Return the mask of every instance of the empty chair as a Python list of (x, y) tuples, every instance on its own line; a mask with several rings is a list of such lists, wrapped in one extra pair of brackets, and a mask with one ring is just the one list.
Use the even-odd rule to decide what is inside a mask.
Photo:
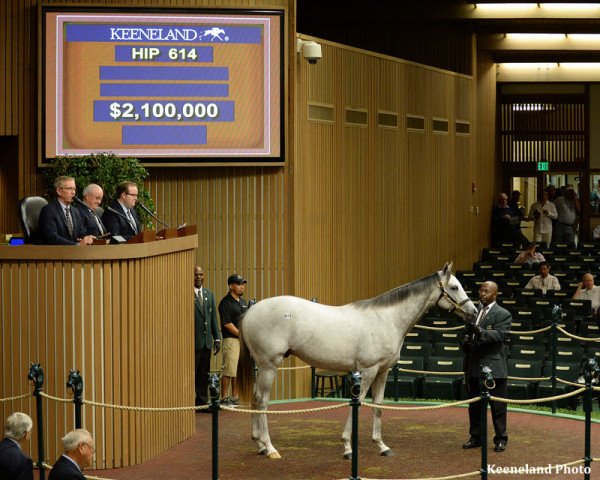
[(433, 340), (434, 344), (440, 343), (451, 343), (456, 344), (460, 342), (463, 336), (463, 330), (452, 330), (450, 331), (434, 331), (433, 336)]
[(401, 398), (418, 398), (422, 397), (422, 385), (425, 374), (409, 372), (403, 372), (398, 369), (402, 368), (410, 370), (416, 370), (423, 371), (424, 367), (424, 362), (422, 357), (403, 357), (401, 356), (394, 369), (392, 369), (388, 375), (384, 396), (386, 397)]
[(535, 360), (542, 362), (545, 360), (545, 347), (542, 345), (512, 345), (510, 349), (510, 358), (514, 359)]
[(24, 239), (25, 243), (34, 244), (39, 243), (38, 232), (39, 216), (42, 208), (49, 203), (44, 198), (36, 196), (23, 197), (18, 203), (18, 211), (20, 224), (24, 235)]
[(429, 338), (428, 331), (424, 329), (414, 328), (405, 335), (405, 341), (412, 342), (421, 343), (425, 343), (429, 342)]
[(564, 299), (560, 302), (564, 310), (573, 310), (576, 317), (586, 318), (592, 316), (591, 300), (568, 299)]
[(524, 332), (531, 331), (532, 329), (531, 320), (529, 319), (517, 318), (513, 318), (511, 325), (511, 332), (517, 334), (520, 332)]
[(541, 312), (539, 307), (518, 307), (514, 309), (511, 309), (511, 313), (512, 313), (514, 317), (525, 318), (529, 319), (532, 325), (536, 326), (540, 324), (541, 316)]
[(463, 353), (462, 349), (459, 343), (446, 343), (440, 342), (435, 344), (432, 351), (433, 355), (440, 357), (462, 357)]
[(427, 343), (417, 343), (405, 342), (401, 349), (400, 358), (407, 357), (418, 357), (423, 359), (423, 365), (426, 365), (428, 361), (431, 354), (431, 344)]
[[(571, 346), (557, 345), (556, 354), (557, 361), (561, 363), (574, 363), (581, 364), (583, 357), (583, 351), (582, 347), (578, 346)], [(548, 360), (552, 360), (553, 354), (550, 346), (548, 352)]]
[[(537, 387), (537, 398), (544, 398), (568, 393), (576, 389), (576, 387), (559, 382), (556, 382), (554, 392), (552, 388), (552, 380), (547, 381), (540, 381)], [(580, 364), (573, 362), (561, 362), (556, 364), (556, 377), (569, 382), (577, 383), (580, 371)], [(560, 408), (568, 408), (575, 409), (577, 406), (577, 397), (570, 397), (568, 398), (556, 401), (556, 406)], [(544, 366), (544, 375), (549, 377), (552, 373), (552, 361), (547, 361)], [(551, 406), (552, 402), (544, 402), (537, 404), (544, 406)]]
[(592, 338), (596, 338), (600, 339), (600, 329), (597, 324), (598, 323), (592, 322), (582, 322), (579, 327), (579, 334), (581, 337)]
[(518, 345), (536, 345), (543, 346), (543, 333), (526, 333), (520, 334), (515, 332), (514, 334), (511, 330), (510, 340), (511, 344)]
[(499, 255), (501, 255), (505, 252), (501, 249), (497, 248), (483, 248), (482, 253), (482, 261), (493, 261)]
[[(513, 359), (511, 357), (508, 361), (508, 377), (537, 378), (541, 377), (542, 367), (542, 362), (538, 360)], [(535, 380), (517, 380), (509, 378), (507, 381), (507, 397), (513, 399), (526, 399), (535, 398), (535, 387), (539, 381)]]
[[(460, 398), (460, 388), (462, 384), (462, 374), (463, 360), (459, 357), (445, 357), (431, 356), (426, 370), (433, 372), (441, 372), (442, 373), (427, 374), (423, 383), (423, 398), (436, 399), (434, 398), (453, 400)], [(457, 373), (453, 375), (450, 373)]]

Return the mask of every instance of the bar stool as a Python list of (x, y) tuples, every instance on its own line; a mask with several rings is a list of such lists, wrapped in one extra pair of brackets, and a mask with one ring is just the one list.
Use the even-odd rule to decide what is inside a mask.
[(325, 397), (325, 380), (328, 379), (329, 381), (328, 395), (333, 394), (332, 396), (338, 397), (340, 396), (339, 387), (339, 373), (332, 371), (321, 370), (315, 372), (315, 398), (320, 391), (320, 396)]

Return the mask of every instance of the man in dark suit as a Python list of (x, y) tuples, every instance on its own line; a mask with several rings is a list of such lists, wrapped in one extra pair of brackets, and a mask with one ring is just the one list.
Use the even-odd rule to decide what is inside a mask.
[(57, 198), (52, 201), (41, 210), (39, 218), (39, 225), (40, 237), (42, 244), (53, 245), (82, 245), (91, 244), (95, 238), (91, 235), (88, 235), (85, 229), (85, 225), (83, 219), (79, 210), (72, 208), (73, 200), (76, 194), (75, 180), (70, 177), (60, 176), (55, 181), (55, 185)]
[(103, 190), (98, 184), (89, 184), (84, 189), (82, 193), (83, 203), (78, 203), (78, 209), (80, 212), (84, 222), (87, 233), (96, 237), (100, 237), (108, 232), (95, 210), (99, 207), (103, 197)]
[[(511, 327), (512, 319), (511, 313), (498, 305), (496, 301), (498, 286), (493, 282), (487, 281), (480, 286), (479, 295), (481, 307), (476, 323), (470, 323), (465, 326), (465, 334), (462, 344), (465, 355), (465, 377), (470, 398), (480, 396), (480, 379), (481, 371), (480, 366), (486, 366), (490, 368), (495, 384), (494, 388), (489, 390), (490, 394), (497, 397), (506, 398), (507, 390), (507, 348), (505, 344)], [(507, 403), (490, 401), (490, 403), (495, 434), (494, 438), (495, 452), (501, 452), (505, 450), (508, 439), (506, 429)], [(475, 448), (481, 446), (481, 402), (469, 403), (470, 440), (462, 446), (466, 449)]]
[(204, 405), (208, 403), (208, 374), (210, 370), (211, 350), (213, 347), (215, 356), (220, 350), (221, 336), (216, 314), (217, 310), (214, 295), (212, 291), (203, 286), (204, 278), (204, 270), (197, 265), (194, 270), (195, 312), (195, 405)]
[(129, 182), (123, 182), (116, 187), (116, 199), (104, 212), (102, 216), (102, 221), (109, 232), (113, 235), (117, 235), (121, 236), (127, 240), (136, 235), (142, 231), (142, 226), (134, 207), (135, 207), (138, 197), (138, 188), (136, 184), (128, 181)]
[(27, 415), (20, 412), (13, 412), (6, 420), (3, 439), (0, 443), (0, 480), (33, 480), (33, 462), (28, 456), (24, 454), (21, 448), (21, 444), (29, 440), (32, 427), (32, 419)]
[(68, 433), (62, 438), (65, 452), (54, 464), (47, 480), (85, 480), (82, 470), (88, 467), (92, 464), (93, 455), (95, 452), (95, 443), (89, 431), (82, 429), (77, 429)]

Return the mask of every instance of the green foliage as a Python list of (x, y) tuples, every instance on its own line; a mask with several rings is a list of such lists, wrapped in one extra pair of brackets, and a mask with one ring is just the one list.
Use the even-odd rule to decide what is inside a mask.
[[(100, 185), (104, 191), (102, 207), (105, 207), (115, 199), (116, 186), (120, 183), (126, 181), (132, 181), (137, 184), (139, 192), (138, 201), (147, 206), (151, 211), (155, 213), (154, 204), (149, 192), (144, 188), (144, 182), (149, 176), (147, 170), (134, 158), (123, 158), (111, 153), (97, 153), (89, 155), (57, 157), (49, 168), (43, 172), (43, 177), (47, 198), (55, 198), (54, 179), (59, 176), (69, 176), (74, 178), (78, 189), (79, 196), (86, 185), (93, 183)], [(140, 221), (148, 227), (151, 223), (151, 218), (142, 208), (136, 208)]]

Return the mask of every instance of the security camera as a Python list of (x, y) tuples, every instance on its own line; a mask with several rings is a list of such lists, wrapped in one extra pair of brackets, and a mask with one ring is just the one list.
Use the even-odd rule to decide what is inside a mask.
[(311, 64), (316, 64), (318, 60), (322, 58), (322, 50), (321, 45), (313, 41), (306, 41), (299, 39), (297, 41), (297, 52), (302, 51), (303, 57)]

